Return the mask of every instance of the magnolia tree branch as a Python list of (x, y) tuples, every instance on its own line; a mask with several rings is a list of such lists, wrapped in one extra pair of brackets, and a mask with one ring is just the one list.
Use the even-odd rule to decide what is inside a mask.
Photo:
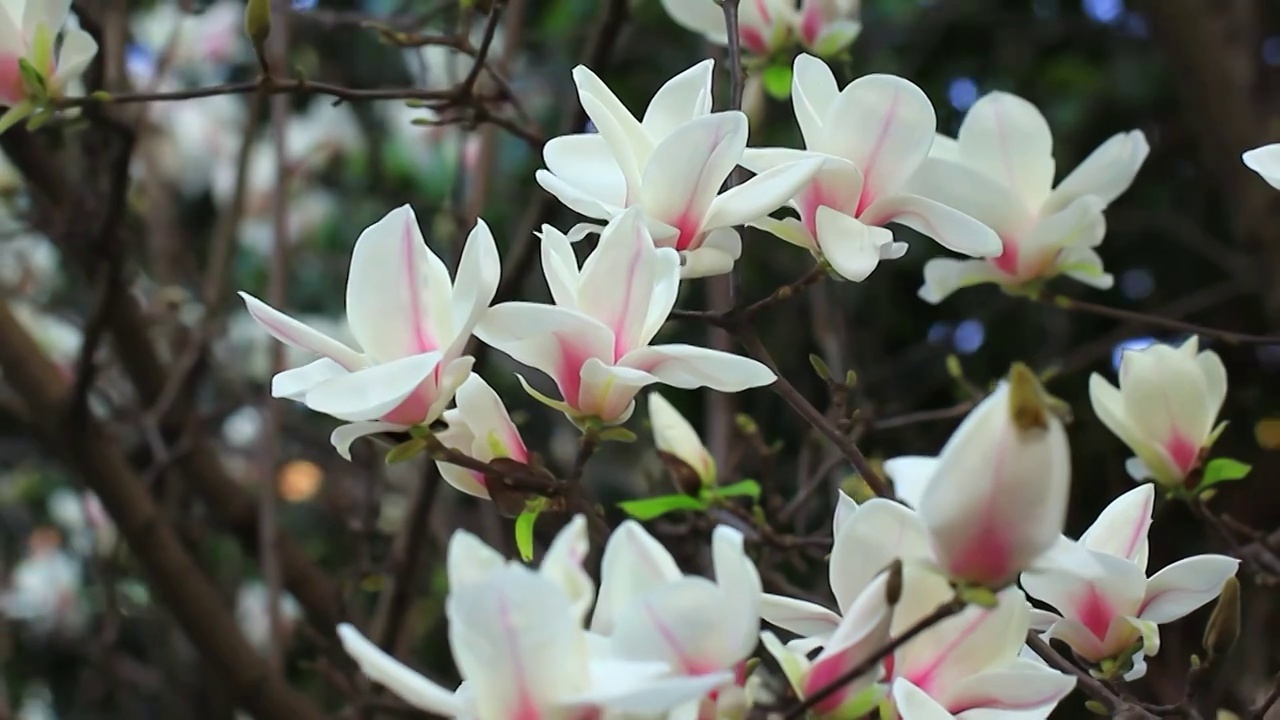
[(186, 552), (184, 543), (101, 425), (91, 417), (83, 419), (77, 428), (67, 424), (69, 406), (74, 400), (69, 387), (4, 304), (0, 304), (0, 368), (28, 409), (35, 434), (71, 466), (100, 499), (150, 579), (150, 583), (201, 654), (210, 661), (237, 702), (261, 720), (322, 720), (326, 715), (273, 671), (241, 634), (220, 596), (195, 560)]
[(1165, 317), (1086, 302), (1060, 295), (1054, 295), (1043, 298), (1056, 307), (1072, 312), (1094, 315), (1132, 323), (1215, 338), (1230, 344), (1280, 344), (1280, 334), (1271, 336), (1242, 333), (1199, 325)]
[(1154, 718), (1158, 716), (1141, 707), (1126, 701), (1086, 671), (1058, 653), (1058, 652), (1034, 630), (1027, 633), (1026, 643), (1034, 652), (1053, 668), (1077, 678), (1077, 687), (1102, 705), (1112, 717), (1139, 718)]

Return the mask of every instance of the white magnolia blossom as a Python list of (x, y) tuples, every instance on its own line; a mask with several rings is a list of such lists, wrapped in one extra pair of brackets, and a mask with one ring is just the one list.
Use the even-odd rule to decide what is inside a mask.
[(1199, 351), (1198, 337), (1193, 336), (1177, 347), (1156, 343), (1140, 350), (1125, 350), (1121, 357), (1118, 389), (1096, 372), (1090, 378), (1089, 392), (1094, 410), (1100, 420), (1136, 454), (1126, 462), (1126, 469), (1136, 481), (1153, 480), (1168, 488), (1180, 487), (1192, 471), (1200, 467), (1203, 455), (1225, 428), (1226, 423), (1215, 424), (1227, 392), (1226, 370), (1219, 356), (1211, 350)]
[(431, 423), (438, 419), (458, 388), (470, 374), (474, 359), (461, 353), (496, 292), (500, 272), (499, 257), (491, 232), (481, 219), (467, 238), (455, 282), (442, 261), (426, 246), (412, 209), (406, 205), (395, 210), (360, 234), (353, 250), (346, 294), (346, 312), (351, 331), (360, 346), (359, 351), (305, 325), (245, 293), (240, 293), (253, 317), (277, 340), (323, 356), (307, 365), (277, 374), (272, 381), (272, 395), (303, 402), (311, 409), (349, 422), (333, 431), (332, 442), (344, 455), (355, 437)]
[(715, 459), (704, 445), (695, 428), (672, 404), (655, 391), (648, 394), (648, 413), (656, 449), (682, 462), (695, 472), (704, 486), (712, 486), (716, 484), (717, 475)]
[(1198, 555), (1175, 562), (1147, 578), (1148, 533), (1155, 496), (1154, 485), (1144, 484), (1113, 500), (1077, 542), (1094, 560), (1087, 564), (1062, 563), (1050, 569), (1024, 573), (1021, 579), (1027, 594), (1050, 605), (1057, 614), (1036, 610), (1036, 624), (1047, 639), (1056, 638), (1068, 644), (1078, 656), (1097, 665), (1109, 661), (1131, 681), (1145, 674), (1145, 658), (1159, 652), (1159, 625), (1177, 620), (1218, 597), (1226, 580), (1236, 573), (1240, 560), (1220, 555)]
[[(859, 0), (802, 0), (798, 9), (796, 0), (745, 0), (738, 7), (739, 40), (746, 52), (759, 56), (768, 56), (784, 49), (797, 38), (806, 49), (822, 57), (829, 57), (847, 48), (860, 34)], [(674, 21), (689, 30), (700, 34), (709, 41), (721, 45), (727, 45), (727, 26), (722, 6), (713, 0), (662, 0), (663, 7)]]
[(549, 400), (525, 385), (531, 393), (578, 421), (593, 418), (608, 425), (624, 422), (634, 409), (634, 398), (641, 388), (658, 382), (687, 389), (706, 387), (728, 393), (773, 383), (775, 375), (760, 362), (728, 353), (685, 344), (650, 345), (673, 308), (680, 282), (679, 260), (675, 250), (655, 247), (638, 209), (632, 208), (605, 226), (598, 245), (579, 269), (568, 237), (547, 225), (542, 230), (542, 267), (555, 304), (508, 302), (493, 307), (475, 331), (483, 341), (525, 365), (539, 369), (555, 381), (563, 400)]
[(1247, 167), (1255, 172), (1274, 188), (1280, 189), (1280, 143), (1273, 143), (1250, 150), (1242, 154), (1242, 160)]
[(0, 5), (0, 105), (16, 107), (31, 99), (30, 91), (20, 69), (20, 61), (26, 61), (38, 74), (50, 96), (58, 96), (83, 73), (98, 51), (97, 43), (91, 35), (69, 20), (72, 0), (4, 0)]
[[(693, 278), (728, 273), (741, 253), (741, 239), (734, 227), (766, 215), (784, 204), (814, 173), (821, 163), (811, 157), (778, 166), (722, 193), (721, 186), (743, 158), (748, 136), (748, 117), (739, 111), (710, 113), (712, 60), (705, 61), (670, 79), (656, 94), (639, 122), (603, 82), (583, 66), (573, 71), (583, 107), (599, 133), (557, 137), (548, 142), (543, 152), (547, 168), (535, 175), (540, 185), (574, 211), (599, 220), (613, 220), (630, 208), (640, 208), (656, 245), (675, 249), (680, 252), (683, 276)], [(575, 240), (600, 227), (588, 224), (574, 228), (569, 237)]]
[[(587, 542), (584, 518), (578, 517), (561, 531), (537, 571), (506, 560), (471, 535), (458, 530), (450, 543), (448, 567), (450, 593), (446, 601), (450, 648), (464, 683), (453, 692), (418, 674), (378, 648), (348, 624), (338, 627), (340, 641), (365, 674), (416, 708), (447, 717), (474, 720), (509, 720), (513, 718), (600, 718), (604, 720), (659, 720), (677, 709), (695, 704), (707, 693), (732, 678), (723, 673), (688, 675), (657, 658), (632, 659), (613, 652), (620, 645), (586, 632), (582, 624), (593, 599), (593, 584), (581, 565)], [(671, 621), (679, 620), (681, 607), (661, 609), (675, 614)], [(649, 646), (621, 646), (625, 649), (647, 650)]]
[(828, 65), (814, 56), (802, 54), (795, 59), (792, 86), (792, 103), (807, 151), (779, 148), (748, 149), (743, 156), (743, 166), (766, 175), (807, 160), (819, 160), (821, 168), (789, 201), (800, 217), (783, 219), (766, 218), (752, 223), (823, 258), (837, 274), (850, 280), (863, 281), (883, 259), (900, 258), (908, 249), (884, 225), (897, 222), (920, 232), (952, 250), (980, 258), (999, 254), (1002, 245), (992, 230), (968, 215), (910, 191), (908, 181), (925, 160), (935, 139), (936, 118), (933, 106), (923, 91), (905, 78), (879, 74), (861, 77), (840, 90)]
[[(458, 389), (455, 397), (456, 407), (444, 412), (442, 418), (449, 427), (435, 434), (436, 438), (447, 447), (458, 449), (472, 458), (487, 462), (503, 457), (525, 464), (531, 458), (518, 430), (497, 393), (477, 374), (472, 374)], [(458, 490), (482, 498), (489, 498), (483, 473), (441, 461), (436, 463), (443, 479)]]
[(985, 261), (938, 258), (926, 263), (921, 298), (935, 304), (960, 288), (988, 282), (1014, 288), (1064, 275), (1099, 289), (1110, 288), (1113, 282), (1095, 249), (1101, 244), (1105, 231), (1104, 209), (1129, 187), (1150, 150), (1144, 135), (1138, 130), (1117, 134), (1103, 144), (1054, 187), (1053, 135), (1042, 113), (1029, 101), (1005, 92), (991, 92), (979, 99), (968, 111), (955, 140), (940, 136), (929, 157), (910, 182), (913, 190), (981, 220), (997, 233), (1004, 252)]
[(1018, 574), (1047, 553), (1059, 541), (1066, 518), (1071, 475), (1069, 443), (1062, 421), (1048, 408), (1038, 383), (1026, 368), (1017, 368), (964, 419), (936, 458), (917, 457), (897, 458), (885, 464), (903, 501), (915, 506), (927, 531), (936, 564), (948, 577), (997, 589), (1015, 580)]
[(744, 553), (742, 533), (727, 526), (718, 526), (712, 533), (714, 580), (682, 574), (669, 552), (632, 519), (618, 526), (606, 545), (602, 561), (600, 593), (589, 628), (606, 639), (611, 653), (621, 659), (664, 663), (690, 681), (700, 678), (709, 683), (708, 690), (719, 689), (716, 697), (703, 700), (701, 717), (713, 717), (749, 702), (745, 695), (745, 664), (758, 643), (762, 583), (754, 565)]

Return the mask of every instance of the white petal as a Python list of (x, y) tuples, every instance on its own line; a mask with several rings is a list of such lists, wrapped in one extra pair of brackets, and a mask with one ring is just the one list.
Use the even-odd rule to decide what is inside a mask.
[(722, 392), (739, 392), (745, 389), (769, 385), (777, 379), (774, 373), (762, 364), (754, 360), (733, 354), (685, 344), (668, 344), (637, 349), (629, 353), (619, 361), (620, 365), (648, 372), (665, 384), (687, 389), (705, 387)]
[(1147, 539), (1155, 498), (1154, 486), (1147, 484), (1135, 488), (1114, 499), (1098, 516), (1092, 525), (1080, 538), (1079, 542), (1086, 548), (1125, 559), (1138, 565), (1145, 573), (1147, 550)]
[(795, 598), (765, 593), (760, 608), (762, 620), (802, 636), (827, 636), (834, 632), (840, 621), (841, 617), (838, 613), (816, 604)]
[(404, 204), (361, 233), (352, 252), (346, 297), (347, 313), (352, 333), (363, 348), (380, 363), (441, 349), (453, 335), (450, 316), (451, 281), (446, 268), (437, 256), (427, 248), (413, 210)]
[(713, 201), (726, 179), (740, 160), (747, 141), (748, 125), (746, 116), (742, 112), (726, 111), (697, 118), (679, 127), (658, 144), (644, 170), (640, 196), (645, 215), (676, 228), (680, 234), (675, 248), (683, 251), (702, 229)]
[(881, 227), (870, 227), (859, 220), (825, 205), (818, 208), (816, 215), (817, 244), (822, 256), (841, 277), (856, 282), (864, 281), (875, 269), (883, 257), (883, 248), (893, 242), (892, 232)]
[(1114, 276), (1104, 271), (1102, 258), (1098, 253), (1090, 248), (1074, 247), (1069, 247), (1062, 250), (1058, 257), (1058, 270), (1066, 276), (1091, 287), (1102, 290), (1110, 289), (1114, 284)]
[(1051, 195), (1044, 209), (1046, 213), (1067, 206), (1081, 195), (1091, 195), (1097, 197), (1107, 206), (1130, 186), (1149, 153), (1149, 146), (1144, 134), (1139, 129), (1115, 135), (1094, 151), (1061, 182)]
[(918, 292), (920, 298), (932, 304), (937, 304), (959, 289), (985, 283), (998, 283), (1007, 278), (989, 262), (978, 260), (958, 260), (950, 258), (933, 258), (926, 263), (924, 269), (924, 283)]
[(273, 397), (284, 398), (301, 402), (309, 391), (319, 384), (348, 373), (340, 364), (328, 358), (322, 358), (306, 365), (281, 372), (272, 377), (271, 392)]
[(271, 336), (288, 345), (319, 354), (334, 360), (350, 371), (366, 366), (364, 357), (344, 344), (327, 336), (280, 312), (247, 293), (239, 292), (249, 313)]
[[(642, 121), (643, 128), (654, 141), (660, 141), (682, 124), (691, 120), (708, 114), (711, 110), (714, 61), (707, 58), (670, 79), (655, 93), (649, 103)], [(725, 29), (723, 10), (711, 6), (711, 11), (718, 17), (714, 26), (723, 37)], [(707, 8), (712, 5), (704, 0), (689, 2), (677, 1), (682, 6)], [(673, 19), (680, 21), (673, 13)]]
[(506, 559), (497, 551), (471, 533), (464, 530), (456, 530), (450, 537), (447, 548), (446, 570), (449, 587), (455, 589), (481, 582), (508, 564)]
[(1114, 620), (1133, 614), (1141, 605), (1145, 584), (1145, 573), (1136, 565), (1124, 559), (1101, 553), (1093, 553), (1090, 562), (1077, 569), (1058, 569), (1050, 571), (1035, 571), (1024, 573), (1021, 579), (1027, 594), (1051, 606), (1064, 617), (1079, 622), (1097, 638), (1101, 640)]
[(1029, 210), (1037, 210), (1048, 196), (1052, 187), (1055, 167), (1051, 132), (1045, 119), (1038, 109), (1025, 99), (1009, 93), (996, 91), (989, 93), (974, 103), (963, 120), (957, 138), (964, 163), (995, 179), (1015, 193)]
[(614, 650), (620, 658), (668, 662), (679, 674), (697, 674), (730, 668), (746, 657), (739, 654), (740, 645), (727, 634), (728, 627), (723, 614), (729, 604), (736, 601), (707, 579), (690, 575), (647, 592), (626, 607), (615, 623), (611, 637)]
[(361, 672), (375, 682), (385, 687), (398, 697), (414, 707), (424, 711), (448, 717), (455, 717), (464, 713), (464, 708), (453, 693), (423, 677), (384, 652), (364, 637), (351, 624), (338, 625), (337, 632), (344, 649), (360, 668)]
[(716, 468), (714, 459), (706, 448), (694, 427), (674, 406), (657, 392), (651, 392), (648, 396), (648, 411), (655, 449), (678, 458), (695, 471), (704, 483), (714, 484), (716, 476)]
[[(627, 189), (626, 180), (605, 139), (597, 133), (561, 136), (550, 139), (543, 148), (543, 158), (549, 172), (579, 193), (594, 199), (604, 206), (622, 207), (626, 204)], [(547, 190), (558, 195), (555, 190), (544, 185)], [(562, 199), (571, 209), (574, 204)], [(582, 213), (596, 217), (595, 213)]]
[(922, 690), (904, 678), (898, 678), (893, 681), (892, 692), (896, 712), (902, 720), (954, 720), (955, 716), (950, 713), (944, 707)]
[(330, 438), (331, 443), (340, 456), (346, 460), (351, 461), (350, 447), (356, 439), (385, 432), (399, 432), (407, 430), (409, 426), (378, 421), (367, 421), (340, 425), (332, 431)]
[(457, 416), (465, 422), (475, 436), (474, 447), (463, 448), (475, 457), (482, 457), (487, 461), (497, 457), (512, 458), (522, 462), (527, 459), (527, 448), (500, 397), (479, 374), (471, 374), (457, 389), (455, 400)]
[(544, 225), (537, 234), (541, 242), (541, 260), (544, 273), (553, 301), (556, 305), (572, 310), (578, 310), (577, 293), (580, 282), (580, 275), (577, 260), (568, 237), (557, 229), (549, 225)]
[(936, 132), (936, 118), (932, 104), (921, 89), (906, 79), (886, 74), (870, 74), (855, 80), (842, 91), (828, 111), (824, 124), (834, 130), (824, 135), (822, 146), (809, 148), (850, 160), (859, 168), (865, 180), (860, 206), (865, 206), (881, 198), (898, 194), (927, 156)]
[(830, 584), (841, 613), (847, 612), (853, 603), (896, 558), (906, 563), (926, 561), (931, 558), (928, 542), (918, 519), (913, 511), (895, 502), (881, 498), (874, 498), (860, 506), (834, 539), (829, 565)]
[(1077, 681), (1075, 675), (1067, 675), (1031, 661), (1015, 660), (1010, 666), (977, 674), (965, 679), (949, 694), (948, 703), (954, 707), (1025, 712), (1029, 720), (1031, 713), (1039, 713), (1035, 717), (1044, 718), (1067, 695), (1074, 689)]
[(576, 404), (570, 403), (579, 414), (593, 417), (607, 424), (620, 424), (626, 422), (634, 410), (636, 397), (640, 389), (659, 382), (658, 378), (645, 371), (623, 366), (607, 365), (594, 357), (584, 362), (580, 376), (581, 385)]
[(451, 301), (453, 338), (450, 344), (451, 355), (456, 355), (470, 338), (475, 326), (490, 306), (499, 284), (501, 271), (500, 260), (493, 236), (487, 224), (481, 219), (477, 219), (476, 224), (467, 237), (459, 263), (456, 280), (453, 284)]
[[(904, 677), (912, 677), (925, 670), (930, 674), (931, 688), (944, 693), (972, 675), (1007, 664), (1023, 645), (1029, 624), (1029, 606), (1022, 592), (1015, 587), (1009, 587), (997, 595), (997, 606), (993, 609), (972, 606), (923, 632), (899, 653), (900, 663), (894, 669)], [(895, 635), (916, 621), (939, 604), (935, 599), (926, 606), (917, 602), (912, 613), (904, 613), (913, 583), (904, 585), (902, 597), (893, 621)], [(911, 579), (915, 574), (908, 569), (903, 579)]]
[[(805, 694), (811, 694), (824, 688), (834, 678), (840, 677), (866, 661), (888, 641), (892, 611), (887, 601), (887, 577), (881, 577), (877, 582), (866, 588), (846, 612), (839, 626), (826, 643), (821, 653), (815, 658), (806, 683)], [(880, 668), (874, 668), (843, 688), (835, 696), (816, 705), (815, 710), (824, 715), (836, 710), (846, 701), (869, 687), (878, 677)]]
[(613, 204), (589, 191), (584, 191), (546, 170), (538, 169), (535, 174), (536, 182), (571, 210), (592, 218), (606, 220), (621, 211), (620, 207)]
[(1280, 189), (1280, 143), (1274, 143), (1255, 148), (1246, 152), (1242, 156), (1242, 160), (1247, 167), (1255, 172), (1274, 188)]
[(720, 609), (719, 621), (724, 627), (725, 637), (730, 647), (726, 650), (730, 657), (747, 657), (754, 651), (758, 641), (762, 587), (761, 579), (754, 563), (745, 555), (742, 532), (725, 525), (719, 525), (712, 532), (712, 550), (715, 579), (729, 602)]
[(1164, 568), (1150, 578), (1140, 617), (1144, 620), (1158, 624), (1163, 624), (1181, 618), (1217, 597), (1227, 579), (1235, 574), (1240, 564), (1240, 560), (1220, 555), (1199, 555), (1178, 561)]
[[(306, 394), (305, 402), (310, 409), (352, 422), (379, 419), (395, 409), (421, 386), (440, 363), (441, 354), (436, 352), (411, 356), (332, 379), (315, 387)], [(423, 417), (417, 422), (426, 422), (430, 418)]]
[(947, 249), (973, 257), (995, 257), (1003, 253), (1004, 247), (1000, 239), (992, 229), (970, 216), (924, 197), (906, 194), (885, 197), (867, 208), (860, 218), (865, 224), (878, 226), (888, 222), (900, 223), (917, 231), (934, 240)]
[(1209, 388), (1204, 374), (1193, 358), (1189, 358), (1168, 345), (1154, 344), (1140, 351), (1126, 352), (1122, 358), (1121, 394), (1124, 400), (1125, 414), (1146, 439), (1162, 444), (1170, 440), (1176, 432), (1198, 447), (1208, 436), (1214, 424), (1216, 413), (1210, 416)]
[[(701, 247), (680, 253), (679, 279), (687, 279), (715, 276), (730, 272), (741, 253), (741, 237), (735, 228), (720, 228), (711, 231), (704, 239)], [(651, 340), (656, 331), (651, 323), (651, 331), (646, 338)], [(666, 305), (667, 309), (663, 316), (663, 322), (670, 313), (671, 305)], [(655, 312), (650, 311), (650, 318), (655, 317)]]
[(623, 608), (644, 593), (680, 578), (682, 574), (669, 552), (635, 520), (626, 520), (609, 537), (602, 558), (600, 596), (589, 628), (593, 631), (606, 634), (611, 633)]
[[(911, 178), (905, 191), (928, 198), (972, 217), (991, 228), (999, 235), (1012, 239), (1017, 237), (1031, 224), (1035, 216), (1012, 190), (974, 168), (961, 163), (959, 159), (948, 161), (932, 154)], [(935, 151), (939, 144), (935, 141)]]
[(884, 472), (892, 481), (897, 498), (910, 507), (918, 507), (919, 502), (924, 493), (929, 481), (937, 474), (939, 466), (937, 457), (927, 456), (899, 456), (885, 461), (883, 465)]
[(725, 192), (714, 199), (704, 222), (703, 229), (709, 229), (734, 226), (763, 217), (784, 205), (800, 191), (823, 165), (823, 159), (813, 158), (767, 170)]
[(67, 31), (64, 35), (58, 54), (53, 82), (57, 88), (64, 89), (67, 83), (82, 75), (98, 52), (98, 44), (91, 34), (81, 29), (75, 28)]
[(641, 171), (653, 149), (653, 142), (638, 121), (601, 79), (585, 66), (576, 66), (572, 73), (583, 109), (594, 123), (600, 135), (607, 143), (626, 180), (629, 194), (635, 192), (640, 186)]
[(727, 44), (727, 32), (722, 9), (711, 0), (662, 0), (662, 5), (671, 19), (686, 29), (700, 34), (713, 43), (723, 45)]
[(614, 338), (609, 330), (593, 318), (559, 307), (523, 302), (510, 302), (493, 306), (477, 327), (476, 335), (487, 344), (505, 353), (522, 364), (542, 370), (554, 379), (566, 400), (576, 403), (580, 381), (581, 364), (588, 358), (612, 358)]
[(632, 207), (609, 223), (601, 235), (600, 242), (582, 266), (577, 301), (580, 308), (609, 328), (614, 337), (611, 359), (645, 343), (644, 335), (652, 291), (660, 277), (671, 269), (665, 266), (644, 223), (639, 207)]
[(795, 114), (807, 147), (816, 151), (823, 142), (824, 132), (823, 125), (840, 92), (833, 74), (827, 63), (811, 55), (803, 53), (797, 56), (793, 64), (792, 97)]
[(587, 671), (585, 634), (576, 623), (569, 600), (556, 584), (520, 565), (509, 565), (493, 572), (482, 581), (452, 590), (446, 602), (450, 642), (457, 667), (472, 691), (479, 718), (539, 717), (579, 689)]
[(582, 565), (589, 551), (586, 517), (580, 514), (574, 516), (557, 534), (541, 561), (539, 571), (542, 575), (551, 579), (558, 584), (570, 600), (576, 625), (581, 626), (595, 599), (595, 585), (593, 579)]

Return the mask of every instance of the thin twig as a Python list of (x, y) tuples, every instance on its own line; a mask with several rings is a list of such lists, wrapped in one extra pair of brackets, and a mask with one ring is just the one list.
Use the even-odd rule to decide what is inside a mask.
[(1215, 338), (1231, 344), (1280, 344), (1280, 336), (1266, 336), (1222, 330), (1140, 312), (1121, 309), (1082, 301), (1060, 295), (1054, 295), (1046, 299), (1055, 306), (1068, 311), (1089, 314), (1134, 323)]

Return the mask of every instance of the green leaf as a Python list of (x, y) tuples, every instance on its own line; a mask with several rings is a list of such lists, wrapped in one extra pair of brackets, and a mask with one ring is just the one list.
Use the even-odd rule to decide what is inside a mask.
[(727, 497), (749, 497), (754, 500), (759, 498), (761, 492), (761, 488), (758, 482), (751, 479), (747, 479), (728, 485), (706, 489), (706, 494), (709, 496), (722, 498)]
[(1201, 492), (1217, 484), (1241, 479), (1247, 476), (1251, 470), (1251, 466), (1242, 462), (1229, 458), (1221, 457), (1211, 460), (1205, 467), (1203, 478), (1197, 487), (1196, 492)]
[(653, 519), (669, 512), (680, 510), (701, 511), (707, 509), (707, 504), (704, 500), (684, 494), (667, 495), (628, 501), (619, 503), (618, 507), (635, 519), (643, 521)]
[(394, 464), (407, 461), (417, 456), (426, 450), (428, 443), (425, 438), (413, 438), (392, 448), (388, 452), (385, 459), (386, 464)]
[(48, 96), (48, 90), (45, 78), (27, 59), (23, 58), (18, 60), (20, 76), (25, 91), (30, 98), (37, 98), (42, 101)]
[(779, 100), (784, 100), (790, 97), (792, 80), (792, 67), (782, 64), (774, 64), (765, 68), (761, 75), (763, 86), (767, 93), (772, 97)]
[(610, 427), (599, 432), (599, 439), (603, 441), (612, 441), (628, 443), (634, 442), (638, 439), (635, 433), (623, 427)]
[(542, 498), (527, 503), (525, 510), (520, 513), (515, 522), (515, 539), (517, 548), (522, 560), (529, 563), (533, 558), (533, 531), (537, 518), (544, 508), (545, 502)]

